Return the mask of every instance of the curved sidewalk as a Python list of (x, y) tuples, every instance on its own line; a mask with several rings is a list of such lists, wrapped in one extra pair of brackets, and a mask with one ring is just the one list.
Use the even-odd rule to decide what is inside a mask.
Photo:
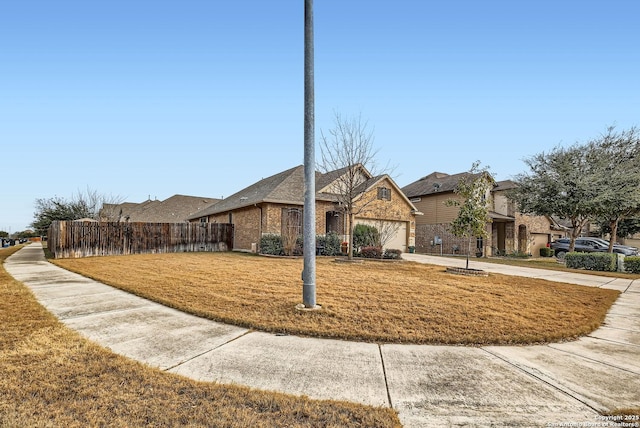
[[(32, 243), (5, 260), (5, 270), (29, 287), (44, 306), (72, 329), (117, 353), (168, 371), (199, 380), (238, 384), (313, 398), (345, 400), (377, 406), (390, 406), (397, 410), (405, 427), (472, 426), (548, 426), (553, 423), (598, 423), (598, 412), (613, 408), (640, 407), (640, 316), (640, 281), (485, 264), (473, 260), (473, 267), (511, 275), (522, 275), (620, 290), (622, 294), (612, 307), (603, 326), (588, 336), (574, 342), (522, 347), (493, 346), (477, 347), (377, 344), (276, 335), (222, 324), (182, 313), (56, 267), (45, 260), (41, 245)], [(406, 258), (420, 262), (452, 265), (452, 260), (407, 253)]]

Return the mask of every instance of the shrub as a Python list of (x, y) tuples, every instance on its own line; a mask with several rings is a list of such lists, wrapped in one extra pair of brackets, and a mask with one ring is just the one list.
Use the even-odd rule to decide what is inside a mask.
[(555, 252), (553, 248), (543, 247), (541, 248), (540, 249), (540, 256), (543, 257), (553, 257)]
[(341, 240), (337, 233), (333, 232), (330, 232), (325, 235), (320, 235), (316, 236), (316, 245), (322, 247), (323, 247), (322, 255), (332, 256), (336, 256), (341, 255)]
[(617, 255), (610, 253), (598, 253), (600, 252), (589, 253), (571, 252), (566, 254), (565, 261), (567, 267), (577, 269), (583, 269), (597, 271), (616, 271), (617, 265)]
[(402, 251), (398, 249), (387, 249), (384, 251), (383, 258), (386, 259), (401, 259), (401, 257)]
[(382, 248), (378, 246), (365, 246), (361, 248), (359, 255), (364, 258), (382, 258), (383, 252), (382, 253)]
[(277, 255), (284, 255), (284, 249), (282, 239), (280, 235), (268, 234), (261, 237), (260, 244), (260, 254)]
[(629, 256), (625, 257), (624, 262), (625, 271), (631, 273), (640, 273), (640, 256)]
[(353, 237), (353, 244), (356, 251), (360, 251), (361, 248), (365, 247), (374, 246), (378, 245), (379, 241), (379, 235), (378, 231), (375, 227), (368, 225), (360, 224), (356, 224), (354, 228)]

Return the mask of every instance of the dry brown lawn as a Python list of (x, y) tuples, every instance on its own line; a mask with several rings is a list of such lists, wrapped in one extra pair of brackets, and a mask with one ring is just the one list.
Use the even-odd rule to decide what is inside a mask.
[(448, 274), (440, 267), (407, 262), (393, 263), (374, 262), (356, 263), (339, 263), (330, 258), (319, 258), (317, 262), (317, 301), (324, 309), (313, 312), (302, 312), (294, 309), (302, 300), (302, 259), (272, 258), (239, 253), (180, 253), (168, 254), (119, 256), (53, 260), (56, 265), (175, 308), (218, 321), (271, 332), (386, 343), (453, 344), (481, 345), (490, 344), (526, 344), (568, 340), (590, 333), (602, 323), (607, 311), (618, 295), (617, 291), (493, 274), (477, 278)]
[[(261, 392), (242, 387), (198, 382), (160, 371), (114, 354), (82, 338), (65, 327), (40, 305), (29, 290), (0, 268), (0, 415), (0, 427), (131, 427), (154, 426), (225, 427), (398, 427), (401, 423), (392, 409), (375, 408), (342, 402), (318, 401), (281, 394)], [(18, 248), (0, 249), (0, 262)]]

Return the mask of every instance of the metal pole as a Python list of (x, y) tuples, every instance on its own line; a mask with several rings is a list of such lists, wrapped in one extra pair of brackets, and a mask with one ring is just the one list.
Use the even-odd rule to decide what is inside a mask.
[(305, 308), (316, 308), (316, 274), (315, 255), (316, 247), (315, 224), (315, 152), (314, 129), (315, 124), (314, 117), (314, 67), (313, 0), (305, 0), (304, 49), (304, 122), (304, 204), (303, 237), (304, 266), (302, 274), (303, 284), (303, 303)]

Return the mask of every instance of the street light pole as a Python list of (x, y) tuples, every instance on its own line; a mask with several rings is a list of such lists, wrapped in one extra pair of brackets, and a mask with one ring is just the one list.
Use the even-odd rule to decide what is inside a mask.
[(303, 246), (304, 260), (304, 266), (302, 274), (303, 284), (303, 303), (305, 308), (316, 308), (316, 273), (315, 252), (316, 246), (315, 223), (315, 152), (314, 129), (315, 124), (314, 113), (314, 50), (313, 17), (313, 0), (305, 0), (304, 41), (304, 190)]

